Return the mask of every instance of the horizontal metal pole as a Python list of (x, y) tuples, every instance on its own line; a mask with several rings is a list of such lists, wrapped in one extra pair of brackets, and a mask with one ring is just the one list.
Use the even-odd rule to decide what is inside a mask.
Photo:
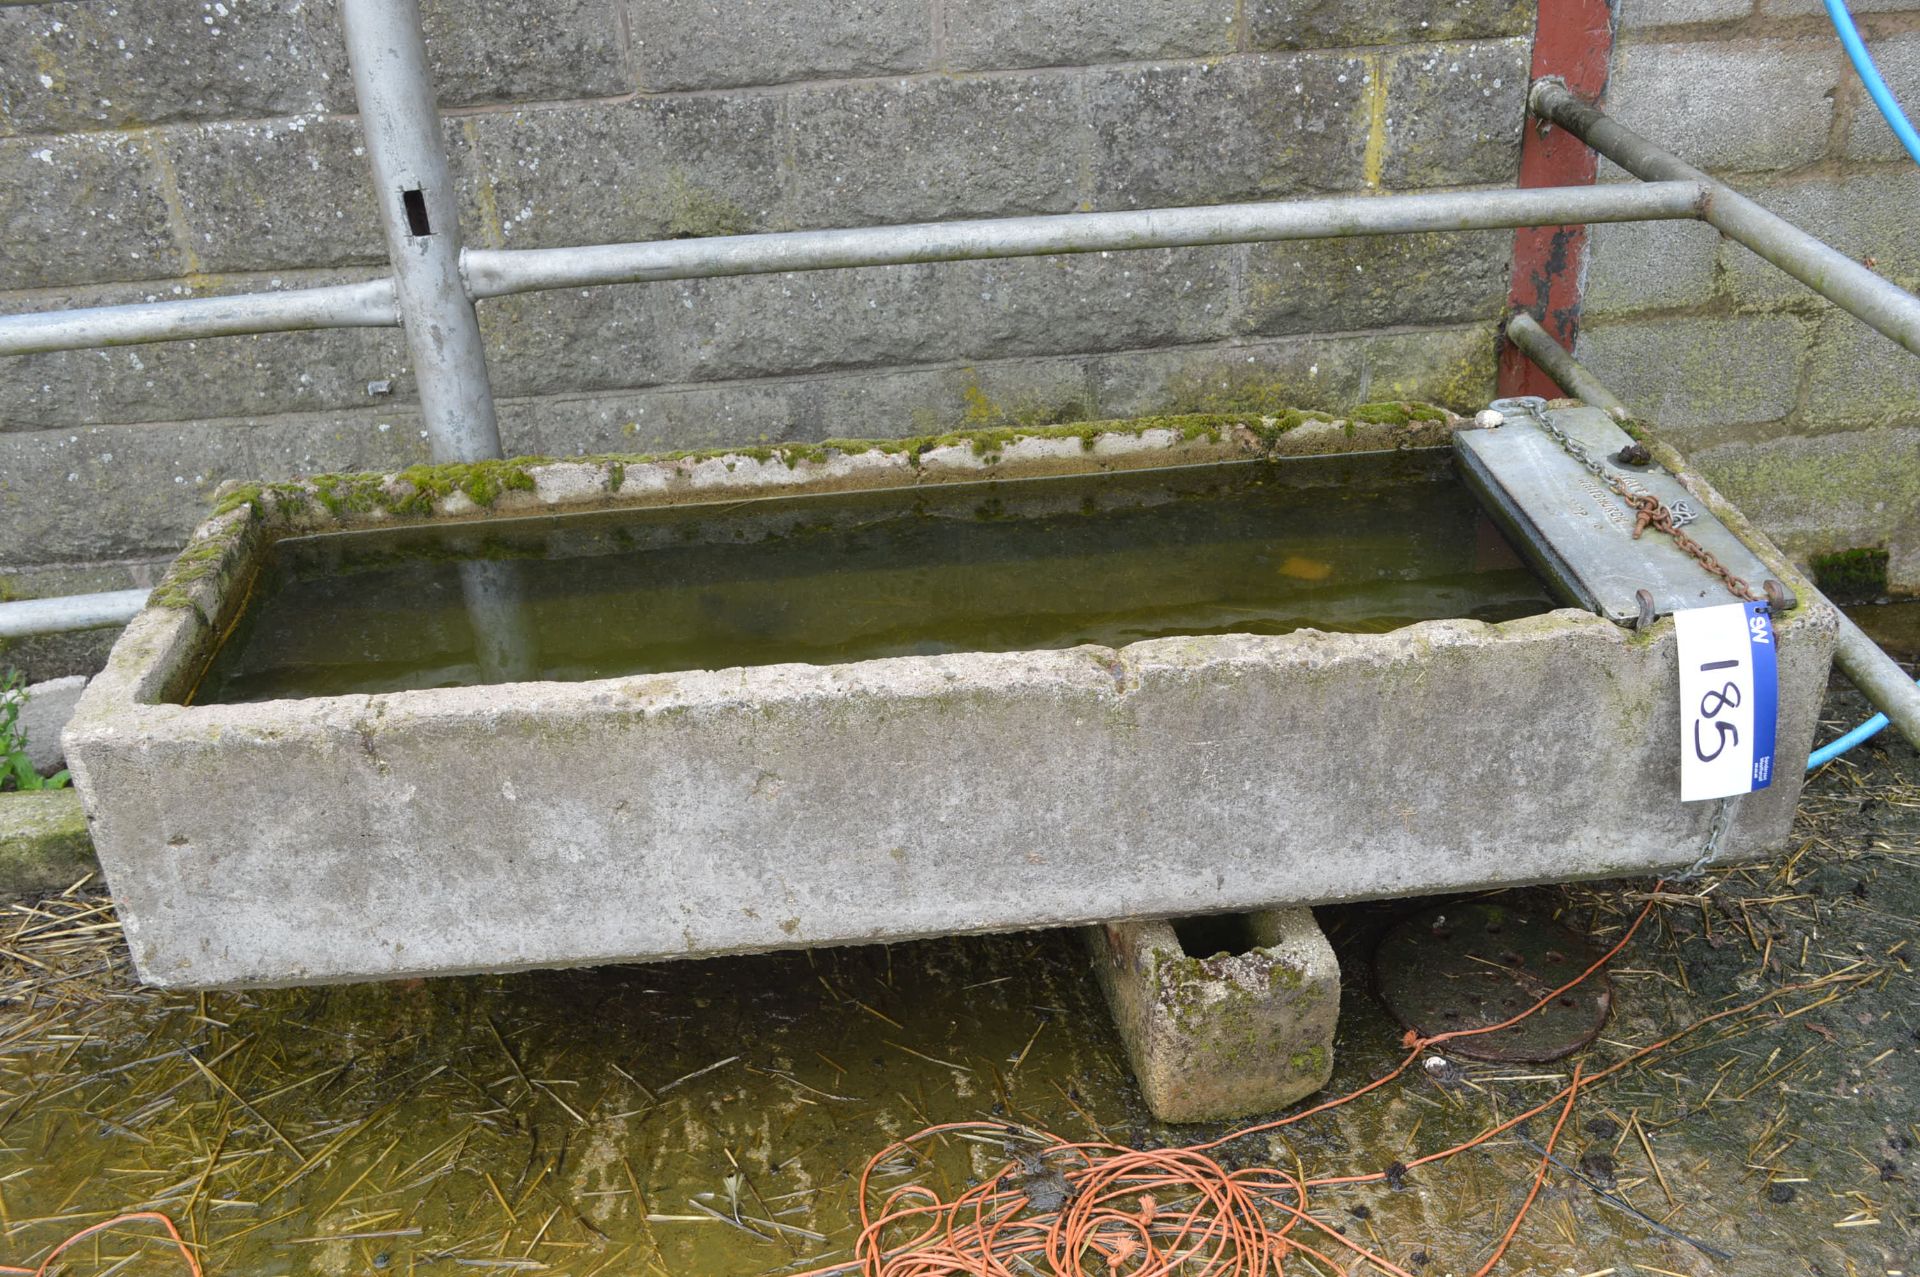
[(1562, 84), (1541, 80), (1530, 91), (1529, 104), (1534, 114), (1564, 128), (1615, 163), (1648, 182), (1682, 181), (1703, 184), (1708, 194), (1701, 214), (1705, 221), (1915, 354), (1920, 354), (1920, 299), (1891, 283), (1858, 262), (1689, 165), (1571, 94)]
[(1883, 714), (1910, 743), (1920, 749), (1920, 684), (1841, 611), (1834, 661), (1872, 705)]
[(330, 328), (398, 326), (399, 318), (392, 280), (383, 279), (343, 285), (16, 315), (0, 317), (0, 356), (61, 350), (106, 347), (193, 338)]
[(1630, 409), (1567, 351), (1527, 312), (1519, 312), (1508, 318), (1504, 331), (1506, 337), (1568, 394), (1623, 420), (1632, 416)]
[(0, 603), (0, 640), (112, 627), (127, 624), (144, 606), (150, 592), (144, 588), (109, 592), (25, 600)]
[(462, 257), (469, 293), (477, 299), (543, 289), (824, 269), (1219, 244), (1625, 221), (1698, 218), (1705, 189), (1693, 181), (1595, 187), (1587, 186), (1346, 197), (1136, 211), (1054, 215), (527, 250), (468, 249)]

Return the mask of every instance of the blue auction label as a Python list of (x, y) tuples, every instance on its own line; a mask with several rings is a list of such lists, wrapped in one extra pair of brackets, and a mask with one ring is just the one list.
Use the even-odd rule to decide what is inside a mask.
[(1764, 602), (1749, 602), (1745, 605), (1754, 675), (1754, 725), (1752, 748), (1752, 790), (1769, 787), (1773, 769), (1777, 721), (1778, 687), (1777, 650), (1769, 610)]
[(1674, 614), (1678, 641), (1681, 724), (1681, 795), (1683, 802), (1720, 798), (1769, 787), (1773, 775), (1778, 699), (1778, 671), (1774, 632), (1765, 602), (1749, 602), (1686, 610)]

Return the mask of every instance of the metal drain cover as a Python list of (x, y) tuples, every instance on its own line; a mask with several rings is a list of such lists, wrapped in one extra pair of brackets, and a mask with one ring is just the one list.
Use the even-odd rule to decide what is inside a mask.
[[(1392, 1016), (1421, 1036), (1491, 1025), (1514, 1017), (1585, 970), (1597, 956), (1582, 938), (1561, 926), (1491, 901), (1456, 902), (1410, 916), (1394, 926), (1380, 941), (1373, 962), (1375, 989)], [(1559, 1059), (1592, 1042), (1604, 1024), (1611, 1005), (1612, 988), (1603, 970), (1512, 1027), (1443, 1044), (1445, 1053), (1471, 1059), (1502, 1062), (1543, 1062)]]

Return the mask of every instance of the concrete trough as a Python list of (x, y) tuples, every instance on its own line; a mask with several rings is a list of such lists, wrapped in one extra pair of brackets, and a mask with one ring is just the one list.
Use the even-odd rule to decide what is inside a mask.
[[(1379, 633), (1216, 634), (1054, 650), (973, 652), (216, 704), (183, 704), (247, 600), (268, 544), (289, 535), (1214, 462), (1305, 453), (1445, 447), (1459, 420), (1372, 424), (1244, 417), (1018, 432), (889, 447), (829, 446), (666, 459), (529, 462), (236, 490), (193, 539), (83, 697), (64, 744), (138, 969), (150, 983), (189, 987), (286, 984), (661, 959), (1222, 912), (1676, 869), (1702, 855), (1718, 805), (1680, 803), (1675, 640), (1671, 619), (1635, 633), (1585, 611), (1562, 609), (1499, 624), (1446, 618)], [(1781, 679), (1778, 780), (1734, 804), (1719, 856), (1750, 859), (1784, 844), (1829, 665), (1836, 617), (1766, 542), (1695, 477), (1685, 482), (1807, 600), (1778, 620)]]

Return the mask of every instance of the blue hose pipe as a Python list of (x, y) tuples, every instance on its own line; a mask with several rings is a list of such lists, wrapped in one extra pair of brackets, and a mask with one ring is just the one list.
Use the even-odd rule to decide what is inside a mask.
[(1844, 49), (1868, 94), (1910, 157), (1920, 164), (1920, 138), (1878, 71), (1862, 39), (1844, 0), (1824, 0), (1826, 10)]
[(1815, 751), (1809, 757), (1806, 769), (1810, 772), (1876, 735), (1890, 724), (1886, 714), (1876, 714), (1840, 737)]

